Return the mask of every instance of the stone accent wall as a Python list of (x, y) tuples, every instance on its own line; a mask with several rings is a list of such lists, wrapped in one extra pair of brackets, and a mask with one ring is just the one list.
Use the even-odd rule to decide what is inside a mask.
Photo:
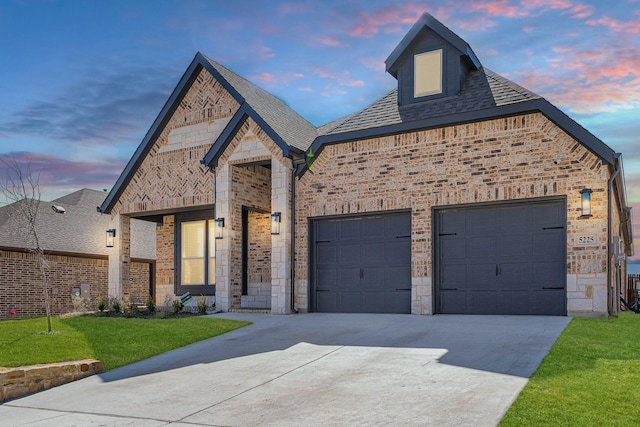
[[(308, 308), (308, 219), (316, 217), (409, 209), (412, 213), (412, 314), (431, 314), (433, 301), (432, 286), (432, 224), (431, 211), (433, 207), (559, 196), (566, 197), (568, 234), (567, 247), (568, 306), (569, 314), (604, 314), (607, 308), (600, 295), (606, 295), (606, 267), (607, 170), (599, 159), (542, 115), (538, 113), (326, 146), (317, 157), (310, 171), (301, 178), (296, 188), (296, 302), (299, 310), (304, 311)], [(580, 190), (584, 188), (592, 188), (592, 218), (580, 219)], [(577, 247), (574, 238), (579, 234), (596, 234), (599, 243), (592, 247)]]
[(241, 304), (241, 308), (270, 308), (271, 300), (271, 244), (270, 213), (249, 212), (248, 225), (248, 250), (247, 259), (248, 267), (247, 276), (248, 280), (247, 289), (247, 295), (242, 295)]
[[(219, 309), (226, 310), (241, 307), (240, 297), (242, 268), (241, 259), (241, 207), (246, 206), (269, 212), (282, 212), (281, 235), (271, 237), (271, 308), (277, 312), (284, 312), (288, 310), (287, 302), (288, 288), (287, 276), (290, 266), (286, 240), (290, 238), (287, 223), (289, 219), (290, 205), (291, 160), (282, 156), (282, 151), (254, 121), (249, 118), (239, 126), (239, 130), (221, 155), (216, 170), (216, 208), (217, 216), (224, 217), (226, 223), (225, 236), (217, 245), (216, 287), (216, 296)], [(249, 166), (258, 163), (270, 163), (271, 170), (259, 166)]]
[(13, 368), (4, 368), (0, 367), (0, 402), (7, 400), (13, 399), (37, 392), (103, 372), (103, 365), (101, 361), (89, 359), (84, 360), (37, 365)]

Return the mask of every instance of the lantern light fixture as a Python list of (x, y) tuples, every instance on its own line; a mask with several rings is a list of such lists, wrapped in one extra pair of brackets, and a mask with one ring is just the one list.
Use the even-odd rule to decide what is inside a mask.
[(215, 222), (215, 238), (218, 239), (222, 239), (223, 237), (223, 232), (225, 221), (223, 217), (222, 218), (218, 218), (214, 220)]
[(581, 211), (582, 213), (581, 218), (587, 218), (592, 216), (591, 209), (591, 197), (592, 189), (586, 188), (580, 191), (581, 195)]
[(274, 235), (279, 235), (280, 233), (281, 214), (280, 212), (276, 212), (271, 215), (271, 234)]
[(106, 247), (110, 247), (108, 248), (114, 247), (115, 243), (116, 231), (115, 229), (109, 229), (107, 230), (106, 231)]

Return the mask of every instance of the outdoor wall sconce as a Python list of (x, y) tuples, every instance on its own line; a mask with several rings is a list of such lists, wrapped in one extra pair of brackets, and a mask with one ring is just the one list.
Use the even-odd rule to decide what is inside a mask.
[(591, 211), (591, 196), (592, 190), (587, 188), (584, 189), (580, 191), (581, 195), (581, 207), (582, 213), (581, 217), (583, 218), (587, 218), (592, 216)]
[(276, 212), (271, 215), (271, 233), (272, 235), (276, 235), (280, 234), (281, 213), (280, 212)]
[(107, 230), (106, 231), (106, 247), (114, 247), (115, 242), (116, 230), (114, 229), (109, 229)]
[(218, 218), (214, 220), (215, 222), (215, 238), (218, 239), (222, 239), (223, 237), (224, 221), (225, 223), (224, 218)]

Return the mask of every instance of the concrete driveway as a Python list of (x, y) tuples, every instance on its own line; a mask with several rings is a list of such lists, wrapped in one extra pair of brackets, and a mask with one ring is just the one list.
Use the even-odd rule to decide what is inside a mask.
[(4, 426), (181, 426), (194, 425), (217, 426), (344, 426), (448, 425), (492, 426), (497, 424), (569, 321), (566, 317), (499, 316), (327, 314), (314, 313), (285, 316), (258, 314), (219, 314), (214, 317), (249, 320), (255, 324), (239, 330), (106, 373), (0, 405), (0, 423)]

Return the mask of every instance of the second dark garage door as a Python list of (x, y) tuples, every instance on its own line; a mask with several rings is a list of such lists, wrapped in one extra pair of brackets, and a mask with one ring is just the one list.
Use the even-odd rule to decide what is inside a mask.
[(410, 313), (411, 303), (411, 222), (410, 213), (358, 216), (345, 218), (319, 219), (312, 222), (312, 276), (311, 305), (312, 310), (321, 312), (384, 313)]
[(436, 244), (436, 313), (477, 314), (517, 314), (566, 315), (566, 206), (564, 200), (531, 202), (436, 210), (435, 238)]

